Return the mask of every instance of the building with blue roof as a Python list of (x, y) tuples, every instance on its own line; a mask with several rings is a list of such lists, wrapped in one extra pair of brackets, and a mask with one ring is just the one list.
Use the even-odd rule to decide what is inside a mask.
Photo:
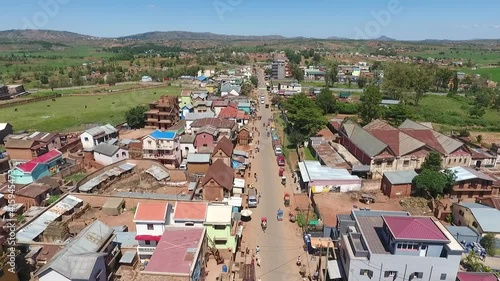
[(158, 161), (170, 168), (177, 168), (180, 164), (181, 160), (180, 137), (175, 131), (166, 131), (156, 130), (142, 139), (143, 155), (143, 159), (157, 160)]
[(454, 224), (460, 226), (469, 226), (481, 235), (489, 233), (500, 235), (500, 210), (495, 209), (488, 206), (477, 203), (458, 202), (460, 203), (454, 203), (452, 207), (452, 215)]

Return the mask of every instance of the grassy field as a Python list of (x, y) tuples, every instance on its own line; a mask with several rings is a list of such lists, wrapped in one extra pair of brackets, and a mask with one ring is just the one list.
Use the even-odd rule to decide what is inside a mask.
[(470, 60), (474, 63), (482, 65), (485, 64), (490, 64), (499, 63), (500, 59), (499, 60), (500, 50), (471, 49), (460, 50), (453, 50), (447, 47), (441, 46), (437, 47), (433, 50), (429, 50), (421, 52), (415, 52), (401, 53), (401, 55), (407, 55), (420, 56), (425, 58), (429, 57), (438, 58), (443, 58), (455, 60), (460, 61), (464, 61)]
[(489, 77), (492, 81), (499, 82), (500, 82), (500, 67), (490, 67), (488, 68), (479, 68), (475, 70), (467, 69), (463, 69), (461, 70), (465, 73), (472, 74), (479, 74), (482, 76)]
[(496, 131), (500, 131), (500, 112), (491, 109), (487, 109), (485, 115), (480, 118), (476, 118), (468, 116), (468, 110), (470, 106), (467, 99), (462, 97), (457, 97), (453, 98), (444, 96), (427, 95), (422, 99), (418, 107), (413, 107), (417, 120), (442, 124), (444, 128), (454, 129), (458, 129), (467, 127), (471, 130)]
[(140, 90), (132, 90), (113, 94), (97, 96), (66, 96), (59, 98), (55, 101), (49, 100), (0, 109), (0, 120), (13, 124), (14, 130), (49, 131), (67, 131), (82, 128), (84, 124), (107, 123), (115, 124), (125, 121), (124, 113), (129, 109), (134, 106), (147, 103), (155, 100), (162, 95), (178, 95), (181, 89), (177, 87), (163, 87), (159, 88)]

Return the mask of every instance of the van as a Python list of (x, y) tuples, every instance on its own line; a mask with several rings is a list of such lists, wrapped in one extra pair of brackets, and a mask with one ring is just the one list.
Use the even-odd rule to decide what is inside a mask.
[(257, 207), (258, 202), (257, 193), (255, 189), (249, 189), (247, 203), (249, 208), (253, 208)]
[(179, 167), (179, 169), (184, 170), (188, 169), (187, 168), (187, 159), (184, 159), (181, 163)]
[(276, 156), (283, 153), (281, 146), (277, 145), (275, 147), (275, 154)]

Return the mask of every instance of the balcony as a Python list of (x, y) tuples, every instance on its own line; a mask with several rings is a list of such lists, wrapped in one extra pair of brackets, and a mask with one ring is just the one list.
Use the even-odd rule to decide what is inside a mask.
[(144, 153), (143, 156), (143, 158), (148, 159), (157, 159), (172, 160), (176, 160), (177, 158), (175, 154), (149, 154)]
[(156, 248), (157, 247), (148, 247), (138, 246), (137, 248), (139, 255), (152, 255)]

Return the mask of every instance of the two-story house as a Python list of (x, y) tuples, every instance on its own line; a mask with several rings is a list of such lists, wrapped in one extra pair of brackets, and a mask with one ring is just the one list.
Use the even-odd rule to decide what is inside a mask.
[(14, 167), (10, 173), (11, 178), (14, 184), (28, 184), (33, 182), (44, 177), (51, 176), (59, 172), (59, 168), (62, 164), (62, 153), (57, 150), (52, 150), (34, 159)]
[(229, 166), (225, 164), (223, 160), (220, 159), (212, 163), (208, 169), (206, 174), (200, 181), (200, 186), (202, 190), (203, 199), (207, 201), (221, 201), (225, 198), (229, 198), (231, 195), (233, 185), (234, 175), (234, 170)]
[(229, 139), (224, 136), (217, 143), (217, 144), (214, 149), (212, 155), (212, 162), (214, 163), (218, 160), (222, 160), (224, 164), (230, 167), (232, 166), (231, 163), (232, 154), (233, 154), (234, 145)]
[(455, 281), (461, 258), (464, 249), (441, 223), (431, 217), (422, 217), (412, 216), (404, 212), (396, 212), (361, 210), (351, 212), (351, 220), (343, 220), (339, 221), (340, 239), (339, 245), (341, 265), (346, 276), (344, 280), (353, 281), (386, 280), (418, 280)]
[(491, 233), (495, 235), (497, 239), (500, 239), (500, 210), (491, 207), (483, 204), (478, 203), (464, 202), (460, 202), (458, 203), (453, 203), (452, 208), (452, 216), (454, 225), (461, 226), (467, 226), (472, 228), (478, 233), (482, 236)]
[(150, 134), (146, 136), (142, 139), (143, 149), (143, 159), (151, 159), (160, 161), (163, 164), (172, 167), (178, 167), (181, 161), (180, 138), (175, 132), (169, 132), (171, 131), (164, 132), (157, 130)]
[(180, 117), (180, 111), (179, 102), (178, 98), (171, 96), (162, 96), (156, 101), (149, 104), (149, 111), (145, 112), (146, 118), (146, 127), (152, 128), (163, 129), (168, 129), (179, 121)]
[(94, 127), (83, 132), (80, 136), (80, 140), (82, 144), (84, 150), (90, 151), (96, 146), (101, 143), (106, 142), (118, 137), (118, 131), (110, 124), (106, 124), (106, 125)]
[(481, 197), (494, 196), (499, 193), (498, 187), (496, 187), (492, 184), (497, 180), (482, 172), (469, 167), (453, 167), (448, 169), (455, 174), (455, 181), (450, 191), (450, 198), (455, 199), (460, 199), (465, 200), (470, 199), (470, 201), (474, 201), (476, 197)]
[(194, 146), (197, 150), (198, 147), (215, 147), (215, 145), (218, 139), (219, 134), (219, 130), (215, 127), (211, 125), (203, 126), (200, 130), (199, 129), (195, 135)]
[(181, 108), (187, 105), (192, 105), (193, 101), (192, 100), (191, 94), (191, 90), (187, 89), (183, 89), (179, 98), (179, 107)]
[(239, 110), (236, 106), (231, 103), (231, 104), (226, 107), (226, 108), (222, 109), (218, 115), (219, 118), (221, 118), (229, 120), (234, 121), (237, 123), (238, 127), (241, 127), (248, 124), (250, 115), (248, 115), (245, 111), (241, 110)]
[(207, 208), (207, 212), (206, 217), (204, 224), (207, 230), (207, 236), (213, 243), (217, 249), (229, 250), (233, 253), (236, 248), (236, 244), (237, 240), (236, 235), (232, 235), (232, 206), (227, 204), (215, 203), (210, 203)]
[(59, 133), (50, 133), (36, 132), (31, 134), (25, 133), (24, 134), (10, 135), (5, 138), (5, 148), (11, 160), (11, 164), (14, 166), (21, 163), (26, 162), (42, 155), (49, 151), (61, 148), (61, 139)]
[(201, 113), (187, 113), (184, 115), (185, 125), (185, 132), (188, 133), (192, 133), (191, 126), (191, 124), (197, 120), (207, 118), (213, 118), (215, 117), (215, 113), (211, 111), (207, 112)]
[(137, 206), (133, 221), (136, 226), (136, 232), (137, 234), (135, 238), (139, 244), (137, 248), (139, 258), (142, 260), (150, 259), (167, 225), (171, 224), (171, 218), (172, 206), (166, 202), (159, 202), (157, 203), (139, 203)]
[(221, 118), (202, 118), (195, 121), (191, 123), (191, 129), (192, 133), (196, 134), (203, 126), (211, 125), (218, 129), (220, 133), (220, 137), (225, 136), (230, 140), (234, 140), (236, 136), (236, 131), (238, 127), (235, 121), (225, 119)]

